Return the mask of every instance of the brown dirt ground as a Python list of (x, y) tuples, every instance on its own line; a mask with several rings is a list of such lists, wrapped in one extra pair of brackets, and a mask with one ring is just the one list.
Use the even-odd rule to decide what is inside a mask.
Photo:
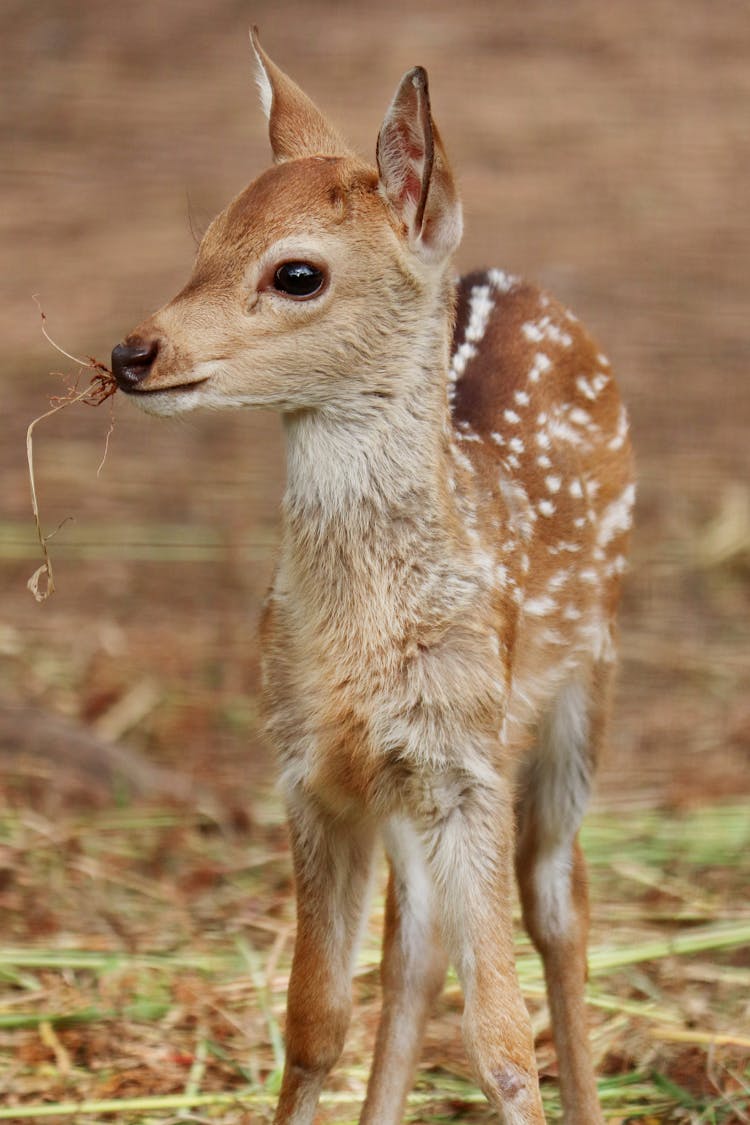
[[(0, 278), (2, 410), (0, 533), (0, 664), (3, 676), (0, 778), (6, 797), (51, 811), (66, 802), (105, 799), (75, 731), (123, 739), (153, 763), (180, 770), (240, 821), (251, 818), (274, 770), (256, 723), (258, 607), (270, 576), (283, 474), (280, 428), (271, 415), (229, 414), (166, 423), (144, 418), (117, 397), (109, 455), (98, 478), (110, 408), (68, 410), (37, 430), (37, 474), (45, 528), (75, 515), (52, 542), (58, 591), (43, 607), (35, 604), (24, 585), (37, 564), (24, 453), (25, 428), (59, 386), (49, 371), (70, 368), (44, 343), (32, 294), (40, 294), (52, 334), (70, 351), (106, 359), (113, 344), (185, 282), (194, 250), (193, 234), (268, 161), (267, 141), (250, 74), (245, 27), (257, 21), (269, 52), (315, 97), (363, 152), (372, 152), (379, 123), (399, 76), (417, 61), (429, 69), (436, 118), (461, 179), (467, 231), (458, 266), (497, 265), (542, 281), (582, 317), (611, 356), (632, 414), (640, 483), (633, 565), (623, 608), (619, 697), (599, 797), (602, 805), (690, 806), (750, 794), (750, 405), (749, 354), (750, 21), (742, 0), (655, 0), (651, 3), (531, 0), (521, 5), (384, 0), (376, 5), (276, 0), (121, 4), (6, 0), (0, 20), (6, 59), (0, 72), (0, 222), (5, 262)], [(134, 791), (160, 788), (141, 761), (129, 781)], [(53, 725), (62, 719), (71, 724), (67, 743)]]

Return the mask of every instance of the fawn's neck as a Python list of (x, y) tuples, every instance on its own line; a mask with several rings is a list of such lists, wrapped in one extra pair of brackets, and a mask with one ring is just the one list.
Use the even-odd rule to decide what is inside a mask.
[(392, 358), (380, 357), (362, 361), (363, 370), (337, 379), (327, 407), (285, 416), (288, 472), (285, 509), (297, 528), (306, 520), (334, 527), (355, 521), (361, 505), (392, 517), (417, 497), (434, 517), (443, 503), (447, 473), (446, 437), (450, 429), (447, 392), (450, 327), (443, 300), (418, 337), (406, 341), (395, 334)]
[(322, 617), (335, 611), (340, 621), (341, 610), (392, 613), (423, 613), (420, 603), (428, 596), (433, 602), (462, 538), (453, 495), (449, 486), (451, 429), (447, 399), (448, 325), (429, 348), (422, 348), (412, 365), (392, 373), (393, 394), (370, 399), (366, 396), (343, 410), (307, 412), (286, 418), (288, 481), (284, 504), (284, 567), (288, 586), (299, 589), (306, 604), (318, 606)]
[(418, 501), (430, 512), (440, 506), (445, 459), (445, 407), (439, 410), (436, 403), (383, 400), (367, 404), (353, 415), (317, 411), (301, 413), (286, 421), (287, 451), (287, 486), (284, 505), (290, 528), (301, 534), (307, 523), (331, 533), (356, 523), (366, 509), (369, 519), (381, 512), (386, 519)]

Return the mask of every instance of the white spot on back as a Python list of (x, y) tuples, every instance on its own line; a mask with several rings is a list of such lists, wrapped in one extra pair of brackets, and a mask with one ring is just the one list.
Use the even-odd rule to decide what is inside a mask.
[(451, 444), (451, 452), (455, 462), (463, 468), (469, 475), (474, 475), (475, 471), (474, 465), (472, 463), (466, 456), (455, 444)]
[(542, 617), (552, 613), (557, 607), (556, 601), (548, 596), (541, 596), (536, 598), (527, 600), (524, 604), (524, 613), (528, 615)]
[(509, 292), (519, 283), (519, 278), (500, 269), (493, 268), (487, 271), (487, 275), (488, 279), (497, 292), (504, 294)]
[(464, 375), (468, 362), (478, 354), (475, 344), (483, 339), (494, 303), (490, 298), (490, 285), (474, 285), (469, 296), (469, 310), (468, 321), (463, 340), (452, 356), (449, 371), (449, 399), (453, 399), (455, 382)]
[(619, 534), (627, 532), (630, 528), (632, 523), (632, 511), (635, 499), (635, 485), (631, 483), (625, 489), (622, 494), (605, 509), (600, 518), (597, 536), (597, 542), (600, 547), (604, 547)]
[(615, 434), (607, 444), (607, 448), (612, 451), (616, 451), (623, 447), (628, 435), (628, 417), (625, 408), (621, 405)]
[(453, 381), (464, 374), (468, 361), (477, 354), (476, 348), (471, 344), (464, 341), (455, 351), (451, 361), (450, 374)]
[(471, 342), (477, 342), (482, 340), (485, 334), (490, 314), (495, 306), (490, 296), (490, 288), (487, 284), (472, 287), (470, 299), (469, 314), (469, 319), (464, 339)]
[(530, 382), (535, 383), (539, 380), (540, 376), (546, 373), (552, 366), (552, 362), (547, 354), (540, 351), (536, 355), (528, 376)]
[(578, 376), (576, 380), (576, 385), (579, 391), (590, 401), (594, 401), (604, 387), (609, 381), (609, 376), (599, 373), (590, 379), (582, 375)]
[(548, 590), (552, 592), (556, 591), (566, 584), (570, 578), (571, 574), (570, 569), (565, 569), (557, 572), (548, 580)]

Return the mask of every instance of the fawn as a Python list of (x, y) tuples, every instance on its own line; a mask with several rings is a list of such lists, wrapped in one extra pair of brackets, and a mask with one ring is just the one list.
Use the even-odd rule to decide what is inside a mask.
[(376, 169), (351, 152), (314, 104), (268, 57), (252, 32), (259, 86), (275, 163), (246, 188), (207, 228), (188, 286), (112, 351), (118, 386), (148, 411), (166, 415), (202, 406), (275, 408), (284, 418), (288, 469), (280, 557), (262, 621), (265, 711), (280, 760), (296, 879), (297, 933), (288, 997), (286, 1065), (275, 1122), (312, 1124), (324, 1079), (341, 1052), (351, 1010), (351, 976), (378, 836), (384, 841), (389, 866), (382, 973), (383, 1009), (361, 1123), (387, 1125), (401, 1121), (426, 1020), (451, 958), (465, 992), (464, 1038), (479, 1083), (502, 1120), (513, 1125), (544, 1122), (531, 1032), (514, 965), (511, 908), (514, 867), (526, 926), (543, 958), (566, 1122), (585, 1125), (602, 1120), (587, 1039), (584, 997), (588, 911), (585, 866), (577, 837), (604, 728), (614, 652), (614, 620), (634, 497), (628, 424), (608, 365), (576, 318), (536, 288), (493, 268), (455, 282), (450, 263), (462, 234), (461, 207), (443, 146), (431, 116), (426, 72), (418, 66), (404, 75), (379, 132)]

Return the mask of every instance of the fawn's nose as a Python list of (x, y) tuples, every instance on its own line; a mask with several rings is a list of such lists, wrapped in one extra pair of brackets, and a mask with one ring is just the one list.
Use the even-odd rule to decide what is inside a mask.
[(113, 350), (111, 358), (113, 374), (120, 389), (127, 392), (133, 390), (142, 381), (146, 378), (158, 353), (159, 345), (156, 339), (145, 341), (138, 338), (118, 344)]

